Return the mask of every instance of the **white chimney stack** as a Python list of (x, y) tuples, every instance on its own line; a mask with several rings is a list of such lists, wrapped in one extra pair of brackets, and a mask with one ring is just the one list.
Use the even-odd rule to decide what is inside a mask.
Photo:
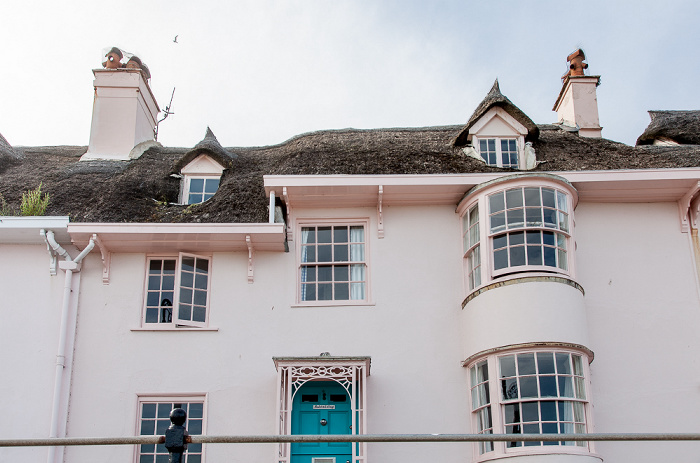
[(160, 110), (148, 84), (149, 72), (137, 57), (132, 57), (127, 64), (121, 64), (122, 55), (120, 49), (114, 48), (106, 55), (105, 69), (94, 69), (94, 101), (89, 146), (87, 151), (80, 160), (129, 160), (140, 156), (144, 150), (136, 150), (132, 153), (133, 148), (144, 142), (154, 141), (154, 129), (157, 123), (157, 116)]
[(597, 138), (602, 138), (602, 128), (599, 122), (596, 88), (600, 83), (600, 76), (584, 76), (584, 70), (589, 66), (584, 62), (585, 56), (582, 50), (578, 49), (566, 58), (570, 63), (570, 69), (562, 78), (563, 86), (552, 110), (557, 112), (559, 124), (578, 128), (579, 136)]

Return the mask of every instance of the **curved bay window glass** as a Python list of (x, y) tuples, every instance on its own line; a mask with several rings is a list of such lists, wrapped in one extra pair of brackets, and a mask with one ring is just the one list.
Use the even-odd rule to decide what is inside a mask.
[[(485, 360), (476, 364), (470, 368), (472, 406), (472, 410), (476, 423), (476, 434), (493, 434), (493, 422), (491, 413), (489, 385), (488, 382), (488, 362)], [(479, 442), (479, 455), (493, 450), (493, 442)]]
[[(586, 423), (584, 405), (586, 398), (582, 359), (580, 355), (563, 352), (530, 352), (499, 357), (499, 383), (505, 429), (505, 434), (569, 434), (586, 432)], [(507, 442), (506, 447), (553, 445), (571, 445), (586, 446), (586, 442), (560, 441), (551, 441), (535, 442)]]
[(493, 257), (493, 269), (495, 273), (503, 273), (512, 267), (549, 267), (568, 271), (567, 243), (569, 236), (569, 213), (567, 195), (561, 191), (546, 187), (519, 187), (504, 190), (488, 195), (488, 228), (492, 243)]
[(481, 285), (481, 267), (480, 244), (479, 217), (479, 209), (477, 204), (469, 209), (468, 213), (464, 215), (462, 220), (463, 230), (463, 242), (464, 256), (466, 260), (466, 267), (465, 271), (467, 288), (471, 290)]

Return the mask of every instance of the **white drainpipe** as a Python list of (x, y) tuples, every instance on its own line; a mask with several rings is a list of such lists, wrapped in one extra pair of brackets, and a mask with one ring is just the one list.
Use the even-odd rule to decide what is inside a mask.
[[(77, 323), (77, 317), (71, 311), (72, 285), (73, 273), (80, 271), (80, 263), (83, 259), (95, 246), (94, 239), (91, 238), (87, 246), (76, 258), (72, 259), (67, 251), (56, 242), (53, 231), (41, 230), (41, 234), (52, 249), (65, 260), (59, 264), (65, 272), (65, 276), (57, 357), (55, 371), (55, 378), (50, 431), (49, 438), (64, 437), (59, 435), (60, 411), (61, 399), (63, 395), (63, 379), (66, 366), (66, 348), (69, 332), (75, 333), (75, 326), (68, 326), (71, 315)], [(47, 463), (55, 463), (59, 456), (57, 451), (60, 447), (49, 447)], [(62, 457), (57, 461), (62, 461)]]

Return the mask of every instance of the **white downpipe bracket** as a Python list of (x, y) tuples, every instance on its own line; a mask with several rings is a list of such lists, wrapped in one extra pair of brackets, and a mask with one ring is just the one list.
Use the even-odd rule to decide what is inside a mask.
[[(75, 329), (77, 305), (77, 301), (73, 302), (72, 294), (73, 290), (73, 272), (80, 272), (80, 263), (83, 259), (96, 245), (92, 237), (85, 249), (73, 260), (70, 255), (61, 245), (56, 242), (54, 232), (50, 230), (46, 231), (42, 230), (42, 234), (53, 251), (64, 259), (58, 266), (66, 272), (64, 285), (59, 333), (59, 339), (56, 358), (55, 377), (50, 428), (49, 438), (64, 437), (65, 429), (61, 432), (59, 428), (61, 423), (61, 405), (64, 394), (63, 385), (66, 366), (67, 348), (69, 333), (75, 334)], [(55, 463), (63, 460), (63, 447), (49, 447), (47, 463)], [(69, 326), (69, 320), (73, 320), (74, 325)], [(71, 311), (71, 307), (75, 307), (76, 311)], [(74, 337), (71, 341), (71, 347), (74, 343)]]

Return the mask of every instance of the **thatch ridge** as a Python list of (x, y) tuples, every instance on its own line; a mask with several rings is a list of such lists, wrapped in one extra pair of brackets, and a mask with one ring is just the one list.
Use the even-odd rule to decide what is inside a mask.
[(654, 140), (666, 138), (681, 144), (700, 145), (700, 110), (652, 110), (647, 113), (649, 113), (651, 121), (645, 130), (636, 141), (636, 145), (646, 145), (653, 144)]
[(523, 112), (504, 95), (501, 93), (498, 79), (496, 79), (490, 91), (478, 106), (469, 119), (466, 125), (453, 141), (454, 145), (460, 147), (467, 146), (469, 130), (487, 111), (493, 107), (500, 107), (525, 127), (529, 131), (525, 140), (533, 142), (538, 138), (539, 130), (536, 124)]

